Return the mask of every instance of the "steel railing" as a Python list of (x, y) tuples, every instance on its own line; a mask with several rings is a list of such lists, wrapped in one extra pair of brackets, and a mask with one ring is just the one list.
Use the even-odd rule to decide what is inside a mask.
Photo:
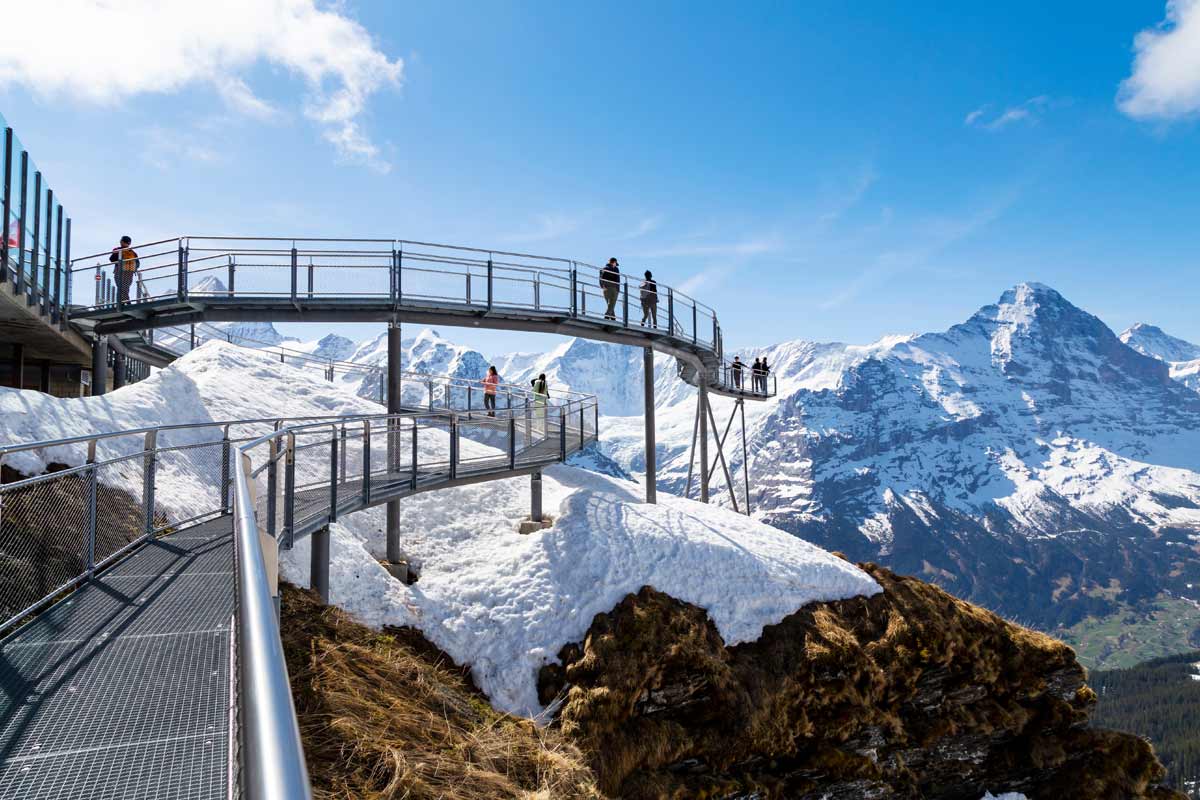
[(412, 493), (462, 481), (507, 476), (559, 461), (597, 439), (598, 409), (595, 397), (497, 410), (495, 417), (473, 411), (439, 410), (390, 415), (214, 421), (118, 431), (1, 447), (0, 462), (18, 476), (0, 486), (0, 630), (6, 632), (144, 542), (178, 529), (233, 513), (238, 627), (236, 633), (238, 782), (247, 798), (308, 797), (307, 778), (276, 622), (279, 552), (337, 520), (339, 516)]
[[(114, 290), (109, 251), (72, 259), (71, 273), (91, 273), (97, 290), (93, 303), (77, 311), (84, 316), (122, 311), (126, 305), (158, 305), (208, 300), (285, 301), (296, 308), (309, 301), (343, 304), (369, 302), (398, 311), (416, 306), (455, 310), (503, 311), (584, 320), (611, 328), (651, 334), (677, 348), (707, 353), (706, 379), (715, 387), (734, 391), (727, 365), (720, 325), (713, 309), (674, 287), (659, 283), (643, 307), (640, 277), (623, 274), (614, 282), (603, 283), (600, 268), (577, 260), (398, 239), (324, 239), (320, 238), (184, 236), (134, 246), (139, 258), (136, 286), (127, 302)], [(748, 380), (745, 394), (768, 394), (772, 391), (750, 391)]]

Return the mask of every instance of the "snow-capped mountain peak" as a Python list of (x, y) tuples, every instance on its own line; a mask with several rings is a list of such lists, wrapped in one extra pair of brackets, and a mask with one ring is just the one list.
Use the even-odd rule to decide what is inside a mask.
[(1124, 343), (1143, 354), (1167, 362), (1185, 362), (1200, 359), (1200, 346), (1168, 334), (1156, 326), (1139, 322), (1122, 332), (1119, 337)]

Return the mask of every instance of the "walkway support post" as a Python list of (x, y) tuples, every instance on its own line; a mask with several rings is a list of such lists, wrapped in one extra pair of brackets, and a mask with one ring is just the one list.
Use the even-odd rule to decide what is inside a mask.
[(310, 565), (310, 581), (311, 587), (320, 597), (323, 604), (329, 605), (330, 577), (330, 528), (326, 526), (321, 528), (312, 534)]
[[(389, 415), (399, 414), (401, 410), (401, 327), (398, 321), (391, 321), (388, 328), (388, 353), (387, 406)], [(386, 552), (388, 563), (397, 564), (403, 560), (400, 544), (400, 504), (398, 500), (388, 501), (386, 515)], [(389, 418), (388, 427), (388, 471), (390, 475), (398, 471), (398, 464), (400, 459), (397, 421)]]
[(644, 378), (645, 453), (646, 469), (646, 502), (650, 504), (656, 504), (656, 477), (657, 473), (656, 458), (656, 436), (654, 390), (654, 357), (652, 348), (646, 347), (643, 354)]
[(701, 502), (709, 503), (709, 473), (708, 450), (708, 402), (706, 384), (707, 377), (702, 370), (699, 374), (698, 387), (698, 397), (700, 461), (700, 488)]
[(97, 396), (105, 394), (107, 390), (107, 373), (108, 340), (106, 336), (97, 336), (93, 342), (92, 363), (92, 396)]
[(530, 519), (534, 522), (542, 523), (543, 515), (542, 490), (542, 475), (540, 471), (536, 471), (531, 474), (531, 512)]

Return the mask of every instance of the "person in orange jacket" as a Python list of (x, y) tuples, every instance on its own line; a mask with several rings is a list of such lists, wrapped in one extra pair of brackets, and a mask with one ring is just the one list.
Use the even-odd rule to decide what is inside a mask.
[(140, 265), (138, 254), (131, 247), (132, 241), (130, 236), (122, 236), (119, 247), (114, 248), (110, 257), (110, 262), (114, 264), (114, 276), (117, 286), (119, 304), (129, 303), (129, 295), (134, 276)]

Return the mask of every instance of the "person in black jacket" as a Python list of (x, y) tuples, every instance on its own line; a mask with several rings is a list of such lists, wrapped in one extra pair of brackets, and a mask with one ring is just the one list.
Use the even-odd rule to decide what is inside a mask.
[(770, 370), (766, 357), (763, 357), (761, 361), (761, 377), (760, 381), (761, 387), (761, 392), (764, 394), (768, 394), (769, 390), (768, 386)]
[(762, 372), (762, 362), (760, 358), (756, 358), (751, 368), (752, 376), (752, 391), (756, 393), (760, 392), (760, 385), (762, 382), (763, 373)]
[(737, 390), (741, 390), (743, 385), (743, 371), (744, 365), (739, 356), (736, 355), (731, 365), (731, 375), (734, 386)]
[(640, 298), (642, 310), (641, 326), (646, 327), (649, 320), (650, 327), (657, 328), (657, 315), (658, 295), (656, 282), (653, 278), (651, 271), (647, 270), (644, 274), (645, 278), (640, 287)]
[(620, 273), (618, 261), (615, 257), (610, 258), (606, 266), (601, 270), (599, 282), (607, 307), (604, 319), (616, 321), (615, 307), (620, 293)]

